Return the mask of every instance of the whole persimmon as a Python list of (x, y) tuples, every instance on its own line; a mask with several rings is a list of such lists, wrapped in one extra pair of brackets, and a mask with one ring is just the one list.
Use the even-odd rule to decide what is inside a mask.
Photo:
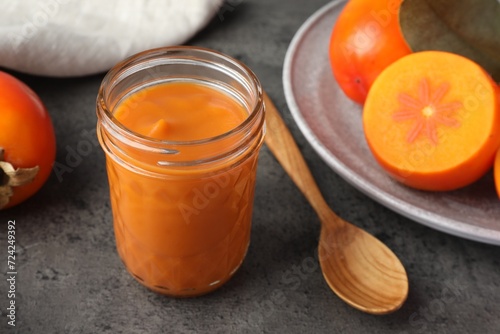
[(399, 10), (402, 0), (350, 0), (343, 9), (334, 25), (330, 40), (329, 51), (330, 61), (334, 76), (340, 87), (349, 98), (363, 105), (370, 88), (375, 79), (385, 68), (396, 60), (412, 52), (404, 39), (399, 24)]
[(49, 177), (55, 157), (56, 149), (55, 136), (51, 120), (44, 105), (39, 97), (25, 84), (11, 75), (0, 71), (0, 209), (5, 209), (20, 203), (38, 191)]

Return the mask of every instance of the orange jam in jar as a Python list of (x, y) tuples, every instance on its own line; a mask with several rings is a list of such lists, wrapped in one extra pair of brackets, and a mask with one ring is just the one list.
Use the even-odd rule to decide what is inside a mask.
[(98, 136), (106, 158), (117, 250), (127, 269), (137, 280), (154, 291), (173, 296), (196, 296), (212, 291), (226, 282), (240, 266), (245, 256), (249, 243), (258, 152), (263, 142), (264, 130), (264, 110), (261, 85), (255, 75), (244, 64), (217, 52), (195, 47), (169, 47), (143, 52), (115, 66), (104, 78), (97, 100)]

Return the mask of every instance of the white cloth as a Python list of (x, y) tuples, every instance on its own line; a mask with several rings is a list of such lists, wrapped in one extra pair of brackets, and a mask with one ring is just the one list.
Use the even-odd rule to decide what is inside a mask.
[(0, 66), (32, 74), (62, 77), (87, 75), (105, 71), (124, 58), (140, 51), (157, 47), (182, 44), (208, 23), (220, 8), (223, 0), (42, 0), (0, 0)]

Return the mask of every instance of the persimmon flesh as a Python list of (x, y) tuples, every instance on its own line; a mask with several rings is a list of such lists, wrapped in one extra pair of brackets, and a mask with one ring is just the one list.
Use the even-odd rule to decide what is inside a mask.
[(500, 104), (496, 85), (488, 74), (478, 65), (469, 59), (455, 54), (439, 51), (425, 51), (408, 55), (398, 60), (388, 67), (375, 81), (368, 95), (363, 112), (363, 120), (365, 135), (369, 146), (377, 161), (395, 179), (409, 186), (424, 190), (444, 191), (456, 189), (467, 185), (477, 180), (492, 167), (495, 155), (500, 145)]

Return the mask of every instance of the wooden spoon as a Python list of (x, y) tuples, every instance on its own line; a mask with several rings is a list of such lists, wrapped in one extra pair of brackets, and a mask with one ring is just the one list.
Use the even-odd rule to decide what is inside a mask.
[(318, 215), (322, 223), (318, 250), (320, 265), (325, 279), (330, 287), (340, 298), (353, 307), (365, 312), (373, 314), (387, 314), (398, 310), (407, 298), (408, 290), (408, 280), (406, 272), (402, 264), (397, 257), (386, 245), (370, 234), (338, 217), (330, 208), (322, 196), (303, 157), (286, 125), (268, 96), (264, 92), (264, 99), (266, 110), (267, 133), (265, 141), (268, 147), (288, 174), (308, 200)]

